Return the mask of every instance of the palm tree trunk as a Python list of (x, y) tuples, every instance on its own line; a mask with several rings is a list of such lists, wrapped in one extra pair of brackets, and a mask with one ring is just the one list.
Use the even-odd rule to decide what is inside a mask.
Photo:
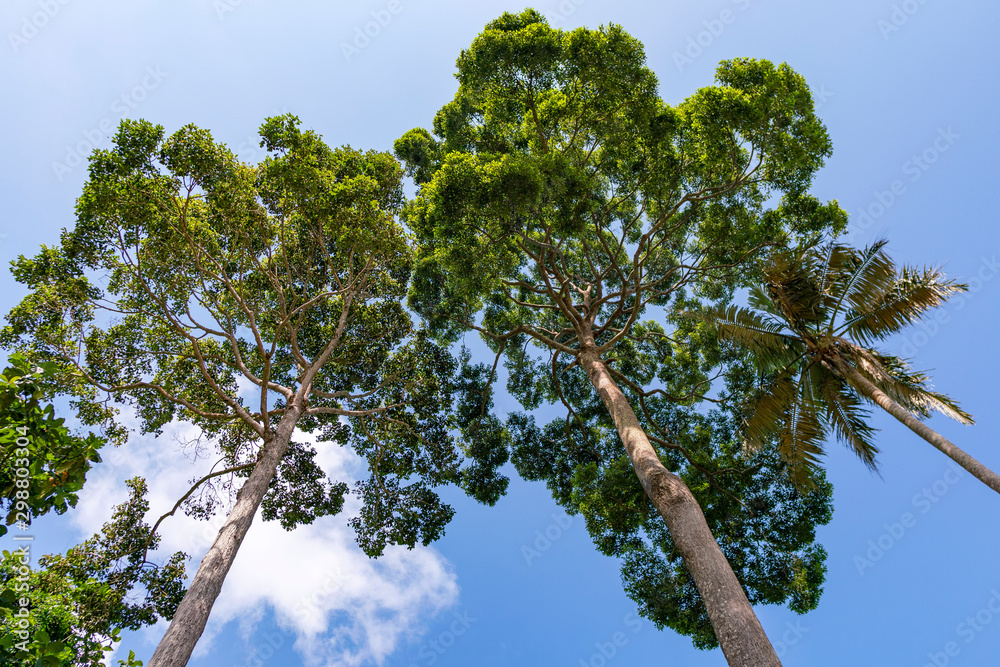
[(280, 462), (287, 451), (295, 425), (303, 411), (298, 400), (291, 402), (276, 428), (274, 436), (263, 448), (249, 478), (238, 491), (235, 505), (220, 530), (215, 541), (201, 562), (192, 583), (177, 609), (171, 623), (149, 662), (148, 667), (182, 667), (186, 665), (198, 640), (204, 631), (211, 609), (220, 593), (225, 579)]
[(682, 479), (665, 468), (650, 443), (627, 399), (614, 381), (604, 361), (594, 347), (582, 351), (578, 358), (609, 411), (637, 475), (646, 493), (666, 523), (674, 542), (678, 548), (704, 602), (712, 625), (730, 667), (780, 667), (780, 662), (750, 604), (745, 592), (713, 536), (700, 506)]
[(901, 406), (849, 364), (839, 361), (835, 367), (857, 390), (897, 419), (926, 441), (949, 457), (974, 476), (996, 492), (1000, 494), (1000, 476), (976, 459), (913, 416), (910, 412)]

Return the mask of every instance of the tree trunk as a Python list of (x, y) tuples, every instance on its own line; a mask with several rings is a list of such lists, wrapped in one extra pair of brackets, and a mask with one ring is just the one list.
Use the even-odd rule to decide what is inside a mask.
[(780, 662), (750, 604), (745, 592), (713, 536), (699, 504), (682, 479), (665, 468), (650, 443), (627, 399), (614, 381), (605, 363), (595, 349), (591, 348), (580, 352), (579, 359), (610, 413), (628, 455), (647, 495), (664, 519), (702, 598), (717, 638), (729, 665), (733, 667), (780, 667)]
[(846, 363), (837, 363), (837, 370), (860, 392), (905, 425), (922, 438), (949, 457), (994, 491), (1000, 494), (1000, 476), (986, 466), (919, 420), (876, 386), (850, 365)]
[(238, 491), (235, 505), (221, 528), (215, 541), (201, 562), (189, 589), (180, 603), (169, 627), (150, 660), (147, 667), (182, 667), (186, 665), (198, 640), (204, 631), (211, 609), (220, 593), (225, 579), (280, 462), (287, 451), (295, 425), (302, 413), (302, 407), (293, 401), (277, 426), (273, 437), (263, 448), (249, 478)]

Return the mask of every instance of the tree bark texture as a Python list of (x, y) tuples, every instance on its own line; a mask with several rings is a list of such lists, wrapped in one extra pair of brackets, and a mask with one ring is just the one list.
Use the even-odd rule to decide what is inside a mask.
[(250, 476), (237, 493), (237, 500), (211, 547), (201, 562), (190, 587), (179, 605), (167, 631), (155, 651), (147, 667), (182, 667), (187, 664), (197, 642), (204, 631), (211, 609), (220, 593), (226, 577), (280, 462), (287, 451), (295, 425), (303, 412), (302, 407), (293, 401), (277, 425), (273, 438), (262, 448), (257, 462)]
[(666, 523), (671, 536), (696, 584), (725, 657), (730, 667), (780, 667), (780, 662), (757, 617), (741, 585), (710, 530), (701, 507), (681, 478), (667, 470), (658, 457), (626, 397), (614, 381), (604, 361), (595, 349), (584, 349), (578, 358), (611, 415), (630, 460), (646, 493)]

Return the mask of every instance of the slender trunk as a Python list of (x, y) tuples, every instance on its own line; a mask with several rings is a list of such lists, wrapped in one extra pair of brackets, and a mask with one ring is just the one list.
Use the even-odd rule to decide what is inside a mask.
[(292, 402), (275, 430), (274, 436), (263, 448), (249, 478), (238, 491), (235, 505), (220, 530), (215, 541), (201, 562), (192, 583), (177, 609), (169, 627), (150, 660), (147, 667), (183, 667), (188, 661), (196, 644), (203, 632), (212, 607), (220, 593), (225, 579), (280, 462), (287, 451), (294, 427), (303, 411), (297, 402)]
[(614, 381), (605, 363), (595, 349), (591, 348), (580, 352), (579, 359), (610, 413), (628, 455), (647, 495), (663, 518), (705, 605), (714, 631), (730, 667), (780, 667), (780, 662), (750, 604), (745, 592), (713, 536), (700, 506), (682, 479), (665, 468), (650, 443), (627, 399)]
[(901, 422), (922, 438), (949, 457), (994, 491), (1000, 494), (1000, 477), (989, 468), (916, 418), (911, 413), (896, 402), (847, 363), (838, 363), (837, 368), (851, 384), (863, 394)]

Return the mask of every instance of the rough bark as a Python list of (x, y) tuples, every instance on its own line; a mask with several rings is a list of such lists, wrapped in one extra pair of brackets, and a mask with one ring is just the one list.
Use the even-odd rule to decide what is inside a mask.
[(919, 420), (876, 386), (849, 364), (839, 363), (836, 368), (855, 388), (922, 438), (953, 460), (994, 491), (1000, 494), (1000, 476), (986, 466)]
[(613, 379), (605, 363), (595, 349), (585, 349), (578, 358), (609, 411), (637, 475), (646, 493), (666, 523), (671, 536), (696, 584), (725, 657), (730, 667), (780, 667), (780, 662), (749, 602), (745, 592), (713, 536), (700, 506), (682, 479), (665, 468), (653, 448), (630, 404)]
[(302, 407), (293, 402), (278, 424), (271, 440), (262, 448), (257, 462), (249, 478), (239, 490), (236, 502), (208, 552), (202, 560), (190, 587), (179, 605), (170, 625), (151, 658), (148, 667), (182, 667), (186, 665), (198, 640), (204, 631), (211, 609), (220, 593), (226, 577), (280, 462), (287, 451), (295, 425), (302, 413)]

